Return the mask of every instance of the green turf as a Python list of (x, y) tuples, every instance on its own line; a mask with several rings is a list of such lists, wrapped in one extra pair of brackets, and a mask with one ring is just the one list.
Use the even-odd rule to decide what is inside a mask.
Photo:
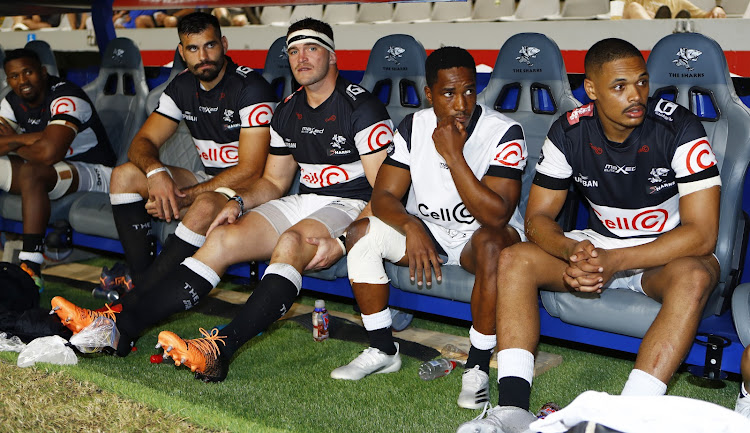
[[(77, 379), (90, 382), (128, 398), (186, 417), (191, 422), (208, 427), (236, 431), (259, 431), (326, 432), (334, 429), (349, 432), (381, 432), (390, 431), (453, 432), (459, 424), (476, 416), (478, 412), (458, 408), (455, 402), (460, 386), (460, 374), (455, 373), (426, 383), (417, 376), (418, 361), (404, 356), (402, 370), (396, 374), (375, 375), (357, 382), (335, 381), (329, 378), (330, 371), (354, 358), (364, 347), (355, 343), (331, 340), (320, 343), (314, 342), (309, 331), (293, 322), (280, 322), (246, 345), (233, 361), (227, 380), (219, 384), (205, 384), (194, 379), (188, 369), (174, 367), (171, 363), (149, 364), (150, 355), (158, 353), (153, 347), (159, 330), (168, 329), (188, 338), (199, 337), (198, 327), (210, 328), (228, 322), (224, 319), (185, 311), (146, 333), (137, 343), (138, 350), (124, 359), (98, 354), (80, 357), (78, 366), (51, 366), (42, 368), (66, 371)], [(619, 394), (632, 366), (632, 360), (620, 359), (543, 343), (539, 350), (563, 355), (563, 365), (535, 378), (530, 407), (535, 410), (548, 400), (566, 405), (583, 391), (590, 389)], [(677, 375), (670, 385), (670, 394), (702, 399), (732, 408), (739, 384), (730, 381), (723, 389), (707, 389), (689, 383), (687, 373)], [(82, 306), (99, 307), (102, 300), (93, 299), (89, 293), (49, 281), (41, 302), (47, 306), (51, 297), (59, 293)], [(467, 324), (434, 320), (415, 318), (414, 326), (467, 336)], [(329, 309), (351, 313), (351, 304), (331, 299), (326, 301)], [(16, 354), (2, 353), (0, 357), (14, 361)], [(306, 296), (299, 301), (310, 305), (315, 298)], [(491, 385), (492, 401), (496, 401), (497, 389)]]

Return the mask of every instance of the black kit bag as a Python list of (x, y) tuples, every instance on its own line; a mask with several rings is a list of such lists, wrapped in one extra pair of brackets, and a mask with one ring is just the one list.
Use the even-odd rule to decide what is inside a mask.
[(31, 277), (17, 265), (6, 262), (0, 262), (0, 332), (5, 332), (13, 336), (18, 336), (23, 342), (27, 343), (36, 338), (45, 336), (58, 335), (67, 339), (72, 336), (72, 332), (64, 327), (56, 315), (50, 316), (46, 310), (39, 307), (40, 299), (38, 288)]

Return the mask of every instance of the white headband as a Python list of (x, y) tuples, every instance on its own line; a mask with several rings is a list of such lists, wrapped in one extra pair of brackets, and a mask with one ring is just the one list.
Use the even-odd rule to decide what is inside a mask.
[(287, 49), (291, 48), (293, 45), (312, 43), (319, 45), (331, 52), (334, 52), (335, 48), (333, 40), (328, 36), (322, 33), (309, 29), (304, 29), (291, 33), (287, 38)]

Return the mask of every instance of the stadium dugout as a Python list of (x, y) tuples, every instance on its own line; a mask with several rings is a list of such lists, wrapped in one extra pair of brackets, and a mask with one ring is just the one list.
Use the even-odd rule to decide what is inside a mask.
[[(385, 35), (407, 35), (428, 54), (442, 45), (456, 45), (469, 49), (479, 65), (479, 88), (497, 91), (497, 95), (480, 94), (480, 100), (505, 110), (512, 118), (525, 109), (533, 125), (544, 131), (545, 121), (586, 100), (580, 87), (584, 53), (593, 42), (612, 35), (628, 40), (648, 56), (659, 48), (659, 56), (649, 57), (653, 91), (668, 97), (668, 89), (678, 89), (675, 101), (700, 111), (715, 144), (721, 142), (723, 188), (722, 205), (722, 233), (716, 253), (722, 263), (722, 281), (711, 301), (698, 332), (722, 337), (723, 360), (712, 354), (723, 370), (738, 373), (743, 344), (732, 322), (731, 296), (735, 286), (750, 283), (750, 273), (745, 271), (746, 239), (746, 213), (750, 206), (750, 198), (744, 186), (750, 135), (735, 125), (750, 117), (747, 107), (750, 98), (750, 66), (750, 26), (741, 18), (692, 21), (689, 27), (698, 33), (669, 35), (687, 28), (682, 20), (629, 21), (600, 19), (578, 21), (574, 19), (522, 21), (483, 20), (395, 22), (390, 17), (374, 24), (345, 21), (334, 23), (341, 72), (354, 82), (362, 80), (374, 59), (396, 72), (403, 70), (409, 51), (387, 50), (399, 46), (395, 42), (380, 53), (372, 49)], [(93, 35), (85, 30), (2, 33), (2, 50), (24, 47), (29, 39), (45, 40), (59, 58), (86, 58), (86, 54), (113, 53), (113, 43), (123, 45), (118, 49), (139, 51), (127, 75), (133, 86), (119, 85), (116, 91), (136, 102), (114, 104), (129, 107), (123, 117), (132, 120), (123, 134), (136, 127), (146, 113), (143, 68), (159, 72), (147, 87), (153, 89), (169, 78), (175, 53), (175, 29), (114, 29), (111, 18), (113, 9), (141, 9), (158, 7), (159, 1), (121, 0), (51, 1), (0, 5), (0, 15), (91, 11), (94, 24)], [(578, 300), (541, 294), (542, 335), (636, 354), (643, 333), (631, 323), (642, 325), (654, 307), (639, 307), (637, 301), (603, 299), (598, 318), (575, 320), (583, 316)], [(471, 319), (466, 290), (467, 276), (457, 276), (452, 286), (443, 291), (410, 290), (392, 269), (391, 306), (465, 320)], [(229, 53), (236, 62), (263, 70), (278, 53), (268, 48), (285, 32), (283, 27), (264, 25), (222, 28), (230, 42)], [(329, 270), (303, 279), (303, 288), (318, 292), (353, 297), (341, 262)], [(115, 233), (92, 234), (77, 230), (73, 234), (74, 245), (121, 253)], [(7, 232), (21, 232), (18, 210), (11, 212), (6, 197), (0, 197), (0, 230)], [(539, 34), (520, 47), (542, 49), (537, 52), (515, 48), (501, 64), (498, 50), (518, 34)], [(706, 337), (700, 337), (684, 362), (702, 367), (707, 363)], [(519, 83), (519, 94), (536, 88), (512, 109), (500, 95), (504, 86)], [(572, 205), (562, 223), (568, 227), (585, 225), (585, 208)], [(230, 6), (284, 5), (304, 3), (280, 0), (220, 2)], [(403, 108), (417, 109), (423, 103), (418, 85), (404, 100)], [(541, 75), (539, 63), (551, 61), (559, 75), (555, 78)], [(72, 201), (53, 213), (53, 219), (65, 218), (75, 205)], [(248, 264), (233, 267), (232, 274), (247, 276), (251, 268)], [(72, 78), (78, 67), (74, 64), (57, 65)], [(98, 94), (108, 92), (94, 82), (87, 88)], [(679, 54), (682, 48), (701, 51), (693, 57)], [(103, 72), (112, 67), (104, 56), (100, 66)], [(605, 326), (605, 319), (616, 312), (619, 317)], [(182, 1), (184, 8), (201, 2)], [(127, 147), (128, 140), (125, 136), (117, 141)], [(749, 327), (750, 316), (742, 326)], [(698, 50), (691, 43), (706, 47)], [(676, 64), (683, 69), (669, 70)], [(84, 77), (80, 85), (92, 80)]]

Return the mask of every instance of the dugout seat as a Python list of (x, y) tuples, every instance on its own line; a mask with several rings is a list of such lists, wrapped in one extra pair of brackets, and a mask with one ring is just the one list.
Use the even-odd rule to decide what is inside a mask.
[(60, 76), (55, 57), (53, 52), (49, 44), (42, 40), (28, 41), (24, 48), (34, 51), (39, 57), (42, 64), (46, 68), (49, 75)]
[(370, 53), (366, 70), (362, 79), (360, 85), (375, 95), (385, 104), (395, 128), (405, 116), (428, 106), (423, 90), (426, 84), (424, 67), (426, 58), (426, 53), (421, 43), (409, 35), (401, 34), (395, 34), (381, 37), (374, 45)]
[[(739, 280), (745, 250), (743, 244), (747, 223), (741, 208), (745, 175), (750, 157), (750, 110), (742, 104), (735, 92), (722, 48), (713, 40), (696, 32), (667, 35), (655, 45), (648, 59), (651, 95), (672, 100), (686, 107), (700, 117), (717, 158), (722, 181), (719, 234), (715, 252), (721, 266), (720, 279), (706, 306), (703, 317), (719, 314), (726, 310), (733, 289)], [(606, 290), (600, 295), (542, 292), (542, 301), (549, 314), (567, 323), (642, 338), (661, 308), (661, 304), (646, 296), (627, 290)], [(750, 322), (745, 321), (745, 326), (750, 328)]]
[(276, 93), (279, 101), (289, 95), (299, 87), (294, 79), (290, 68), (288, 56), (286, 48), (286, 37), (283, 36), (276, 39), (268, 50), (262, 75), (271, 85), (271, 86)]
[[(139, 50), (132, 40), (125, 38), (115, 38), (108, 46), (103, 55), (99, 74), (96, 80), (83, 88), (91, 98), (107, 131), (118, 158), (117, 166), (127, 161), (127, 151), (134, 136), (145, 120), (148, 92), (142, 60)], [(70, 223), (74, 230), (80, 233), (114, 239), (119, 238), (112, 217), (108, 194), (97, 192), (87, 192), (75, 201), (70, 211)]]
[[(549, 127), (563, 113), (581, 105), (572, 95), (561, 53), (556, 43), (546, 36), (538, 33), (521, 33), (511, 37), (501, 47), (487, 87), (477, 97), (478, 102), (495, 109), (519, 122), (523, 126), (528, 152), (527, 164), (522, 179), (522, 191), (519, 206), (523, 215), (534, 174), (534, 169)], [(408, 268), (386, 263), (386, 269), (393, 285), (405, 291), (421, 293), (470, 303), (474, 276), (458, 266), (442, 266), (443, 281), (439, 284), (433, 284), (431, 289), (423, 289), (410, 281)]]

